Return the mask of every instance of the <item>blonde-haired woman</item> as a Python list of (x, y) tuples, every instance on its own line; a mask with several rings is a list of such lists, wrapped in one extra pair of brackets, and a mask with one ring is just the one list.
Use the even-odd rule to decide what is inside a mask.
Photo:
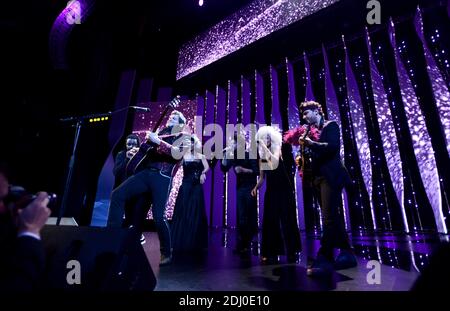
[[(283, 151), (282, 137), (280, 132), (276, 128), (269, 126), (263, 126), (258, 131), (256, 137), (258, 144), (260, 159), (260, 176), (256, 185), (252, 191), (252, 195), (256, 197), (257, 191), (261, 186), (265, 179), (267, 181), (264, 199), (264, 212), (263, 217), (261, 250), (262, 262), (266, 264), (274, 263), (278, 261), (278, 256), (286, 254), (288, 262), (292, 263), (297, 261), (298, 252), (301, 250), (301, 245), (299, 231), (297, 223), (293, 173), (293, 161), (288, 161), (287, 157), (292, 157), (289, 151)], [(285, 160), (282, 154), (285, 154)]]

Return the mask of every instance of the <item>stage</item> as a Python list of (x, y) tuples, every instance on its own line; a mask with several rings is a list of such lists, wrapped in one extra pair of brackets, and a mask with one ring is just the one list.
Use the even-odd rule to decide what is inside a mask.
[[(159, 244), (157, 234), (153, 232), (145, 232), (146, 242), (143, 246), (153, 270), (157, 278), (157, 285), (154, 291), (333, 291), (408, 291), (418, 276), (422, 268), (427, 263), (433, 247), (446, 236), (428, 235), (413, 235), (391, 234), (375, 235), (363, 234), (352, 237), (353, 244), (358, 256), (358, 267), (346, 270), (336, 271), (331, 278), (319, 279), (310, 278), (306, 274), (306, 267), (308, 263), (314, 256), (319, 246), (319, 236), (301, 234), (303, 249), (300, 255), (300, 261), (296, 264), (287, 264), (285, 258), (281, 256), (279, 264), (271, 265), (261, 265), (258, 253), (258, 246), (255, 242), (250, 258), (243, 258), (233, 253), (236, 230), (210, 229), (209, 248), (207, 252), (193, 256), (174, 257), (172, 265), (159, 267)], [(381, 263), (380, 278), (380, 284), (369, 284), (367, 279), (372, 267), (367, 268), (367, 263), (371, 260), (376, 260)]]

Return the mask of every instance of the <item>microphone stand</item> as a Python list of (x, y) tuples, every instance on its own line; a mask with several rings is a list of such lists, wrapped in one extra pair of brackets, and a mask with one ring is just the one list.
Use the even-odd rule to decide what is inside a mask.
[[(78, 117), (74, 117), (64, 118), (60, 119), (61, 122), (76, 122), (75, 127), (75, 133), (72, 152), (69, 163), (68, 167), (68, 171), (66, 179), (64, 191), (56, 223), (59, 227), (61, 219), (64, 215), (65, 211), (66, 211), (70, 187), (71, 189), (74, 167), (79, 138), (82, 126), (85, 120), (93, 118), (111, 116), (113, 112), (108, 112), (106, 113), (101, 113)], [(119, 112), (118, 110), (114, 112)]]
[(76, 121), (75, 128), (76, 128), (75, 133), (72, 152), (69, 163), (68, 170), (63, 196), (56, 223), (56, 225), (60, 225), (61, 218), (63, 217), (66, 210), (69, 194), (70, 188), (71, 190), (74, 167), (76, 159), (76, 155), (78, 144), (80, 134), (82, 126), (85, 122), (87, 120), (95, 118), (109, 117), (116, 113), (120, 112), (124, 110), (133, 109), (140, 112), (149, 112), (152, 110), (149, 108), (133, 106), (128, 106), (117, 110), (110, 112), (94, 114), (78, 117), (69, 117), (60, 119), (60, 122), (70, 122), (75, 123)]

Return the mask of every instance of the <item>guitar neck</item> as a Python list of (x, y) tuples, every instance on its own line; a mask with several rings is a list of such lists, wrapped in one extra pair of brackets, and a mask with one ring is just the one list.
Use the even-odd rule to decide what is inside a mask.
[(154, 132), (158, 129), (161, 124), (163, 120), (170, 108), (170, 106), (166, 106), (166, 107), (158, 120), (154, 126), (152, 130)]

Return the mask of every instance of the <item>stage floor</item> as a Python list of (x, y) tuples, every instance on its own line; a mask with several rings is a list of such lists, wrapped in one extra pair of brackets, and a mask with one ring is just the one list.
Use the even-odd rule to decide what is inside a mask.
[[(232, 229), (210, 229), (208, 251), (203, 254), (175, 256), (172, 265), (159, 267), (159, 244), (157, 234), (153, 232), (145, 232), (146, 242), (143, 246), (157, 279), (156, 291), (265, 291), (269, 290), (282, 291), (292, 290), (297, 291), (406, 291), (410, 289), (422, 269), (427, 263), (432, 250), (440, 240), (446, 240), (449, 236), (427, 235), (402, 235), (398, 234), (364, 235), (352, 236), (353, 245), (357, 253), (359, 265), (355, 268), (335, 272), (332, 277), (324, 279), (314, 279), (306, 276), (306, 266), (314, 257), (319, 246), (319, 236), (302, 234), (303, 250), (300, 255), (300, 261), (296, 264), (288, 264), (282, 255), (278, 264), (272, 265), (261, 265), (258, 253), (258, 243), (254, 242), (253, 253), (249, 258), (243, 258), (233, 253), (236, 232)], [(366, 267), (370, 260), (377, 260), (380, 264), (380, 284), (369, 284), (368, 274), (373, 270), (373, 266)]]

